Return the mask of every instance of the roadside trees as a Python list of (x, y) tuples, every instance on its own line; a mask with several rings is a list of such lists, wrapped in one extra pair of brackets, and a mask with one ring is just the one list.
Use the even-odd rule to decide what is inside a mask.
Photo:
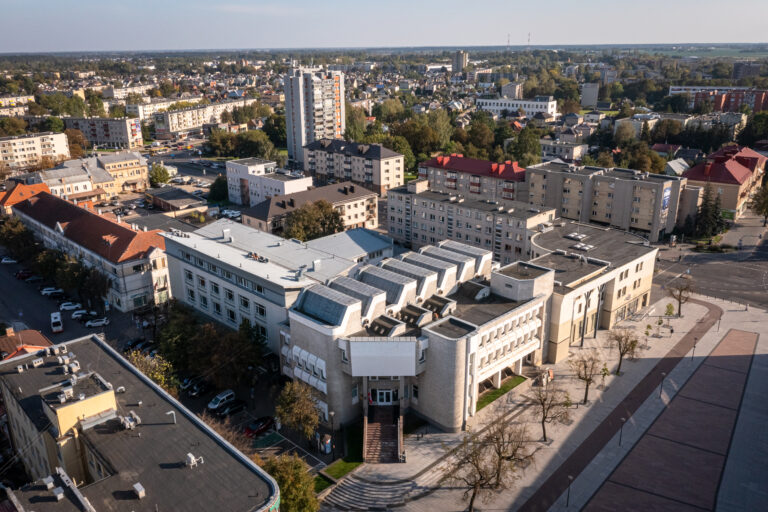
[(165, 166), (158, 163), (154, 163), (149, 173), (149, 177), (151, 186), (155, 187), (161, 184), (167, 183), (170, 179), (170, 174)]
[(584, 398), (582, 403), (587, 405), (589, 388), (600, 371), (600, 361), (594, 352), (590, 351), (584, 351), (577, 357), (569, 360), (569, 365), (575, 373), (577, 378), (584, 382), (585, 388)]
[(314, 491), (314, 481), (312, 476), (308, 471), (306, 463), (296, 454), (283, 454), (266, 460), (263, 467), (277, 482), (280, 489), (281, 506), (290, 511), (303, 512), (315, 512), (319, 507)]
[(683, 276), (670, 283), (667, 287), (669, 294), (678, 302), (677, 312), (677, 316), (680, 317), (681, 313), (682, 304), (687, 303), (693, 290), (693, 285), (692, 281), (689, 277)]
[(752, 210), (764, 218), (763, 227), (768, 223), (768, 187), (764, 186), (761, 186), (753, 197), (749, 205)]
[(309, 440), (319, 425), (319, 413), (317, 407), (317, 403), (313, 395), (312, 389), (307, 385), (300, 381), (292, 381), (285, 386), (278, 397), (276, 405), (276, 415), (282, 424), (302, 434), (305, 438)]
[(546, 425), (556, 421), (567, 422), (569, 415), (569, 409), (572, 404), (568, 393), (560, 389), (554, 384), (535, 387), (531, 399), (534, 406), (534, 416), (541, 423), (543, 437), (542, 442), (548, 442)]
[(625, 357), (629, 357), (631, 358), (635, 356), (638, 344), (638, 339), (634, 332), (628, 329), (615, 329), (610, 332), (609, 337), (612, 346), (618, 350), (619, 354), (619, 361), (614, 375), (620, 375), (621, 366)]

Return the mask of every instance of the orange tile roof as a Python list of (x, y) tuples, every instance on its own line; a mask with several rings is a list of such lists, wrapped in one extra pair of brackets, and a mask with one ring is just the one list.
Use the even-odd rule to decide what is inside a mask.
[(40, 332), (35, 330), (27, 329), (15, 332), (13, 334), (0, 336), (0, 353), (8, 354), (4, 357), (0, 358), (4, 360), (24, 354), (35, 352), (53, 344)]
[(115, 221), (50, 194), (43, 192), (14, 206), (14, 209), (32, 218), (51, 229), (57, 229), (57, 223), (61, 228), (64, 236), (76, 244), (114, 263), (118, 263), (145, 258), (154, 247), (165, 251), (165, 240), (160, 234), (162, 230), (144, 231), (134, 231), (129, 225)]
[(41, 192), (50, 192), (49, 187), (44, 183), (27, 185), (27, 184), (18, 183), (13, 188), (0, 194), (0, 206), (9, 207), (13, 206)]

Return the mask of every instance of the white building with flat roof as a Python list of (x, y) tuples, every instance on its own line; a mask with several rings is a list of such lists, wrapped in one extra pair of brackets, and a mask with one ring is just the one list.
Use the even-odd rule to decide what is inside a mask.
[(278, 169), (276, 162), (257, 158), (246, 158), (242, 159), (226, 161), (226, 171), (229, 199), (233, 203), (245, 206), (254, 206), (271, 197), (302, 192), (312, 187), (313, 181), (311, 177), (304, 176), (303, 172)]
[(34, 134), (5, 137), (0, 137), (0, 168), (6, 167), (12, 170), (23, 170), (41, 163), (44, 159), (48, 159), (53, 163), (68, 159), (70, 155), (67, 136), (63, 133), (44, 132)]
[(532, 99), (495, 98), (491, 99), (483, 98), (478, 98), (476, 101), (477, 108), (491, 113), (496, 116), (502, 116), (506, 113), (513, 113), (522, 110), (529, 116), (542, 112), (553, 116), (557, 114), (557, 102), (552, 96), (538, 96)]

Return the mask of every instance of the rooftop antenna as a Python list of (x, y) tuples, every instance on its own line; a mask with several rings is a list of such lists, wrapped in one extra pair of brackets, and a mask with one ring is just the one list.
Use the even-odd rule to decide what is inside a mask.
[(527, 44), (528, 48), (527, 48), (529, 52), (531, 50), (530, 45), (531, 38), (531, 34), (529, 31), (528, 35)]

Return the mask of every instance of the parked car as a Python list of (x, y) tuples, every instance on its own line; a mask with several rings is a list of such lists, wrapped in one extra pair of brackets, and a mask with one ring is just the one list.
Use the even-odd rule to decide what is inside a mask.
[(201, 377), (186, 377), (181, 380), (181, 384), (179, 385), (179, 389), (182, 391), (186, 391), (192, 387), (196, 383), (201, 380)]
[(108, 318), (104, 317), (103, 318), (99, 318), (90, 320), (85, 323), (85, 326), (89, 328), (98, 327), (109, 325), (110, 322)]
[(142, 338), (136, 338), (127, 342), (124, 346), (123, 349), (124, 352), (128, 352), (134, 350), (139, 345), (145, 342), (145, 338), (141, 337)]
[(236, 396), (234, 391), (230, 389), (221, 392), (214, 397), (207, 405), (207, 409), (212, 412), (216, 410), (223, 405), (235, 400)]
[(215, 412), (216, 416), (220, 418), (225, 418), (229, 416), (237, 413), (245, 409), (246, 404), (245, 400), (235, 399), (219, 407)]
[(247, 424), (243, 429), (243, 434), (247, 437), (254, 438), (262, 434), (274, 426), (275, 424), (274, 418), (270, 416), (265, 416), (259, 418), (256, 420)]
[(212, 390), (212, 385), (208, 381), (204, 380), (199, 380), (190, 387), (188, 391), (188, 396), (194, 398), (200, 397)]
[(7, 257), (3, 257), (1, 261), (0, 259), (0, 263), (5, 264), (14, 264), (18, 263), (17, 260), (14, 259), (6, 256)]
[(43, 281), (43, 279), (41, 276), (33, 275), (23, 280), (28, 283), (38, 283)]
[(94, 314), (92, 314), (96, 312), (90, 312), (80, 316), (77, 320), (82, 324), (84, 324), (91, 320), (99, 318), (99, 317), (98, 313)]
[(115, 207), (120, 205), (119, 201), (115, 200), (114, 200), (110, 202), (111, 207), (112, 206)]
[[(82, 309), (76, 309), (72, 314), (70, 319), (74, 320), (78, 319), (83, 316), (88, 316), (95, 317), (98, 315), (96, 311), (89, 311)], [(61, 308), (63, 305), (59, 307)]]
[(55, 293), (59, 293), (63, 294), (63, 290), (60, 288), (50, 287), (46, 287), (40, 290), (41, 295), (46, 296), (50, 296)]
[[(58, 300), (66, 298), (64, 292), (62, 291), (55, 291), (48, 294), (48, 298)], [(60, 302), (66, 302), (66, 300), (64, 300)]]
[(24, 280), (34, 275), (31, 270), (24, 269), (19, 271), (18, 271), (14, 274), (16, 278), (20, 280)]
[(62, 311), (72, 311), (77, 310), (82, 308), (82, 304), (68, 301), (59, 305), (59, 310)]
[(133, 210), (135, 210), (137, 206), (134, 204), (132, 204), (128, 206), (128, 209)]
[(150, 203), (145, 206), (145, 209), (149, 210), (153, 210), (154, 209), (154, 205)]

